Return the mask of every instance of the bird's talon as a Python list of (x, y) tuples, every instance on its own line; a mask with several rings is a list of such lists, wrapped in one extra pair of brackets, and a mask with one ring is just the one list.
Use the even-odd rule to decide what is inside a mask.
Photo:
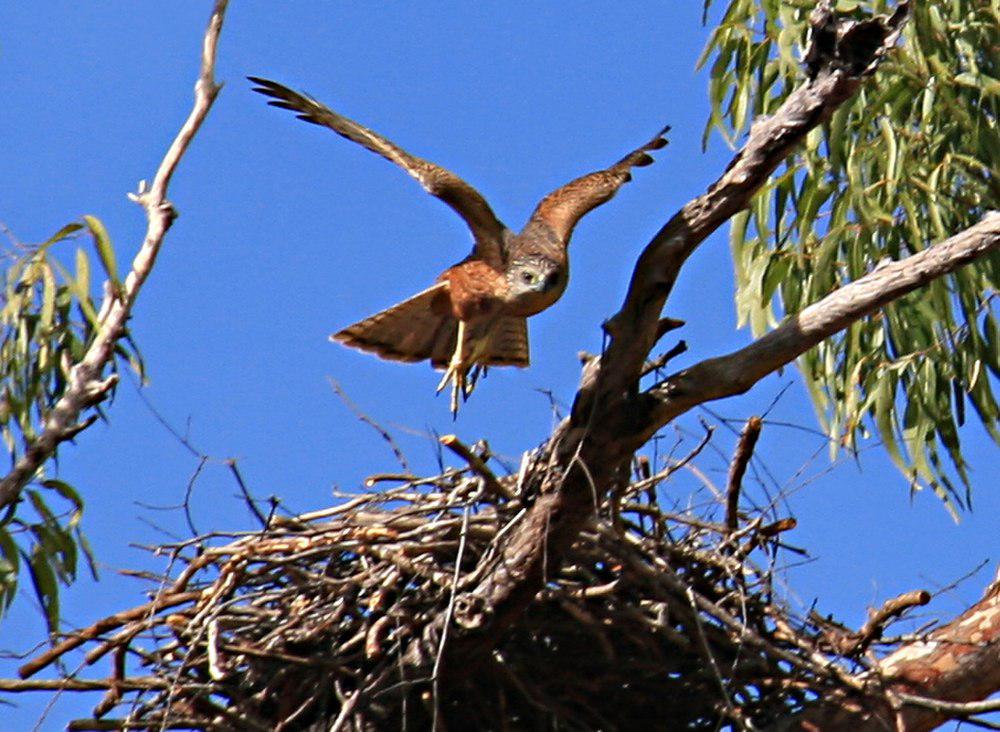
[(444, 375), (439, 383), (436, 388), (436, 394), (440, 394), (448, 383), (452, 380), (452, 377), (454, 373), (454, 368), (450, 365), (445, 371)]

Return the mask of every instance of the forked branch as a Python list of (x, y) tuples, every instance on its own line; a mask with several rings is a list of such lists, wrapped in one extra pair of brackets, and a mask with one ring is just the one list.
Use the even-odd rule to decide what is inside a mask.
[[(814, 17), (814, 50), (810, 52), (810, 74), (773, 115), (754, 124), (745, 144), (716, 183), (673, 216), (639, 256), (623, 307), (606, 325), (612, 339), (603, 357), (588, 360), (570, 418), (562, 423), (526, 472), (524, 492), (537, 497), (481, 572), (482, 578), (475, 587), (459, 596), (455, 616), (460, 631), (452, 634), (445, 650), (458, 671), (469, 659), (482, 658), (534, 598), (591, 517), (605, 492), (626, 473), (632, 454), (656, 431), (649, 429), (656, 400), (636, 392), (639, 378), (662, 329), (661, 311), (684, 262), (704, 239), (746, 206), (774, 170), (806, 136), (854, 94), (895, 43), (908, 12), (908, 2), (900, 2), (894, 14), (865, 20), (864, 44), (846, 30), (858, 24), (827, 13)], [(438, 617), (425, 627), (423, 643), (414, 644), (404, 660), (410, 669), (426, 670), (432, 660), (427, 652), (441, 636), (443, 619)]]
[(30, 441), (10, 472), (0, 482), (0, 509), (17, 501), (23, 489), (54, 454), (61, 443), (73, 438), (89, 424), (80, 415), (104, 400), (118, 381), (115, 376), (105, 378), (103, 374), (113, 359), (116, 344), (125, 334), (125, 327), (143, 284), (151, 273), (164, 239), (176, 216), (176, 210), (167, 198), (169, 181), (206, 117), (221, 87), (214, 79), (217, 48), (228, 0), (216, 0), (204, 39), (201, 68), (195, 91), (194, 107), (163, 159), (150, 187), (141, 182), (138, 194), (130, 194), (130, 198), (145, 209), (148, 223), (145, 237), (122, 288), (106, 287), (99, 313), (96, 334), (82, 358), (70, 368), (65, 392), (46, 416), (42, 431)]
[(645, 428), (649, 434), (697, 404), (745, 392), (765, 376), (788, 364), (817, 344), (885, 305), (975, 260), (996, 252), (1000, 247), (1000, 211), (986, 213), (981, 221), (968, 229), (905, 259), (879, 266), (867, 275), (842, 287), (788, 319), (774, 330), (742, 349), (724, 356), (703, 361), (666, 379), (646, 394), (650, 401), (650, 419)]

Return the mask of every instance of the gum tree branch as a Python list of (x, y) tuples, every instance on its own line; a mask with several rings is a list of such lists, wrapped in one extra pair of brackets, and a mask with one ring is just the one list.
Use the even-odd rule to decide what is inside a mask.
[(996, 252), (1000, 247), (1000, 212), (988, 212), (979, 223), (948, 239), (907, 258), (884, 265), (809, 306), (748, 346), (725, 356), (706, 360), (667, 378), (646, 394), (652, 401), (645, 430), (651, 435), (663, 425), (698, 404), (746, 392), (761, 379), (792, 361), (823, 340), (845, 329), (852, 323), (910, 292), (975, 260)]
[(1000, 689), (1000, 580), (995, 580), (981, 600), (952, 621), (934, 630), (924, 639), (908, 643), (881, 660), (876, 673), (865, 679), (870, 693), (859, 697), (836, 695), (816, 701), (800, 713), (778, 722), (770, 729), (774, 732), (849, 729), (853, 732), (882, 732), (889, 729), (923, 732), (934, 729), (950, 719), (969, 719), (976, 715), (1000, 710), (1000, 701), (982, 701)]
[(909, 13), (909, 3), (903, 0), (890, 17), (875, 17), (859, 23), (836, 17), (827, 2), (821, 2), (811, 17), (811, 43), (806, 55), (810, 79), (791, 93), (774, 115), (757, 119), (751, 128), (746, 144), (733, 158), (723, 175), (701, 196), (689, 202), (660, 229), (638, 258), (622, 309), (605, 324), (611, 339), (593, 389), (582, 389), (576, 406), (585, 413), (625, 398), (635, 386), (645, 360), (660, 335), (658, 326), (662, 309), (686, 260), (708, 236), (745, 207), (778, 165), (786, 159), (812, 129), (826, 121), (876, 69), (882, 57), (893, 48)]
[(114, 357), (115, 346), (125, 333), (125, 327), (143, 285), (151, 273), (165, 237), (177, 214), (167, 197), (170, 180), (213, 104), (222, 86), (213, 80), (218, 44), (228, 0), (216, 0), (204, 38), (200, 75), (195, 86), (195, 102), (192, 110), (164, 157), (149, 188), (143, 181), (137, 194), (130, 194), (130, 198), (144, 208), (148, 223), (144, 240), (122, 285), (116, 288), (107, 282), (98, 316), (97, 332), (82, 359), (70, 368), (65, 392), (46, 416), (42, 430), (29, 444), (10, 472), (0, 482), (0, 509), (18, 501), (23, 489), (54, 454), (60, 444), (72, 438), (88, 425), (81, 415), (104, 400), (118, 381), (115, 375), (105, 377), (104, 373)]
[[(648, 439), (648, 397), (638, 393), (638, 382), (648, 357), (659, 336), (665, 332), (661, 311), (683, 264), (697, 246), (735, 214), (746, 207), (777, 166), (818, 126), (853, 95), (895, 43), (908, 13), (908, 1), (898, 3), (895, 13), (858, 22), (839, 18), (823, 0), (812, 17), (812, 47), (807, 56), (808, 76), (771, 117), (756, 121), (745, 144), (715, 183), (675, 214), (654, 237), (638, 259), (623, 307), (605, 326), (611, 340), (603, 358), (588, 359), (570, 417), (561, 424), (525, 472), (523, 492), (533, 499), (522, 520), (512, 529), (490, 564), (481, 568), (484, 578), (471, 590), (456, 597), (454, 621), (458, 627), (449, 636), (442, 673), (462, 673), (465, 664), (482, 658), (535, 597), (548, 575), (590, 519), (599, 496), (623, 477), (632, 454)], [(409, 678), (429, 672), (444, 627), (442, 617), (425, 625), (420, 641), (411, 645), (400, 671), (387, 673), (364, 691), (370, 697), (399, 685), (398, 672)]]

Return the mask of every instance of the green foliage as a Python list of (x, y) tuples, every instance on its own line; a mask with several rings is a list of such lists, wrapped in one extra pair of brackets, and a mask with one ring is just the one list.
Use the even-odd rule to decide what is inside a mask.
[[(69, 223), (43, 244), (11, 252), (4, 277), (2, 309), (0, 313), (0, 432), (12, 466), (42, 430), (48, 414), (65, 392), (72, 366), (82, 359), (99, 326), (96, 307), (91, 295), (90, 256), (84, 248), (77, 248), (72, 272), (56, 258), (56, 251), (81, 230), (88, 231), (111, 287), (119, 287), (112, 244), (102, 223), (90, 215), (81, 223)], [(40, 475), (18, 503), (7, 507), (0, 517), (0, 614), (13, 602), (22, 568), (27, 570), (50, 628), (54, 631), (59, 617), (58, 585), (74, 581), (81, 553), (95, 571), (88, 545), (79, 527), (84, 503), (74, 488), (65, 482)], [(117, 346), (116, 356), (123, 357), (142, 373), (142, 364), (136, 348)]]
[[(901, 43), (866, 84), (777, 171), (746, 212), (735, 218), (730, 233), (738, 286), (736, 298), (740, 318), (758, 334), (840, 286), (865, 274), (885, 258), (900, 259), (966, 229), (1000, 201), (998, 114), (1000, 110), (1000, 57), (994, 52), (1000, 31), (1000, 4), (995, 0), (951, 0), (937, 3), (915, 3)], [(897, 302), (807, 353), (799, 364), (834, 450), (852, 449), (873, 430), (914, 488), (931, 486), (951, 511), (969, 504), (967, 466), (961, 454), (959, 432), (969, 403), (990, 435), (999, 442), (998, 407), (990, 383), (1000, 372), (995, 300), (1000, 272), (998, 257), (987, 257)], [(731, 0), (703, 55), (702, 64), (710, 64), (712, 112), (704, 136), (717, 129), (731, 144), (756, 116), (771, 114), (804, 78), (799, 58), (805, 45), (811, 1)], [(888, 3), (839, 0), (836, 10), (847, 13), (886, 12)]]

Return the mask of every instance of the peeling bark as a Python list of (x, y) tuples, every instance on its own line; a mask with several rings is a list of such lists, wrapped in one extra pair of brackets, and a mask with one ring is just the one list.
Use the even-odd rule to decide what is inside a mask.
[(878, 676), (868, 679), (870, 694), (863, 697), (840, 696), (821, 700), (803, 712), (774, 726), (773, 732), (848, 730), (852, 732), (883, 732), (888, 729), (903, 732), (923, 732), (934, 729), (946, 721), (987, 711), (990, 706), (1000, 710), (1000, 705), (975, 704), (1000, 689), (1000, 579), (990, 586), (981, 600), (958, 617), (928, 634), (925, 639), (910, 642), (880, 661)]

